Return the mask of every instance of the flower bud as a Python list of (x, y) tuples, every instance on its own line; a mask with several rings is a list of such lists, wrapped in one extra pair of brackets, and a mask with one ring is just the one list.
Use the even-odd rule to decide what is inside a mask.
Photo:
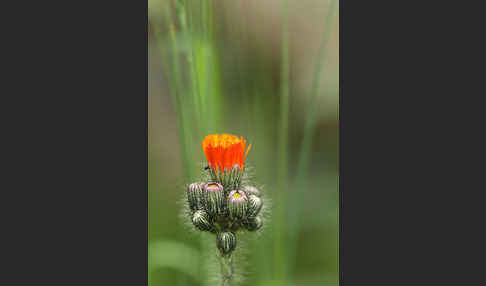
[(203, 183), (199, 182), (197, 182), (189, 185), (187, 189), (187, 198), (191, 211), (194, 211), (201, 208), (202, 207), (203, 191), (202, 189)]
[(246, 228), (250, 231), (255, 231), (261, 228), (263, 224), (263, 219), (259, 216), (255, 216), (257, 217), (249, 218), (245, 224)]
[(209, 221), (208, 214), (203, 210), (197, 210), (196, 212), (195, 210), (193, 217), (192, 216), (192, 221), (195, 226), (202, 231), (208, 231), (211, 227), (211, 225)]
[(231, 253), (235, 248), (236, 246), (236, 237), (234, 233), (230, 232), (221, 232), (217, 234), (217, 246), (221, 253), (224, 255)]
[(247, 209), (247, 198), (246, 194), (242, 191), (238, 190), (234, 190), (230, 192), (228, 200), (228, 208), (229, 214), (232, 219), (239, 219), (244, 217), (246, 213)]
[(262, 208), (263, 204), (263, 200), (255, 195), (249, 195), (248, 198), (248, 207), (247, 216), (250, 217), (256, 217)]
[(209, 215), (213, 216), (218, 214), (222, 212), (224, 204), (224, 200), (223, 187), (221, 184), (213, 182), (204, 185), (205, 206), (207, 211)]
[(260, 197), (260, 193), (259, 189), (253, 186), (245, 186), (243, 189), (244, 192), (249, 195), (254, 195)]
[(237, 185), (239, 185), (240, 180), (241, 182), (242, 170), (239, 165), (235, 165), (231, 168), (230, 175), (230, 181)]

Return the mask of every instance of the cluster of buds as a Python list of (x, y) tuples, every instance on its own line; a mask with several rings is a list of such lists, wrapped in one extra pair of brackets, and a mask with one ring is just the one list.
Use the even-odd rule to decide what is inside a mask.
[(244, 139), (229, 135), (208, 135), (203, 142), (203, 148), (209, 164), (209, 174), (207, 182), (196, 182), (187, 186), (187, 200), (189, 207), (190, 218), (193, 224), (198, 230), (212, 233), (216, 235), (216, 243), (221, 255), (229, 255), (236, 247), (236, 233), (241, 230), (256, 231), (262, 227), (263, 221), (260, 214), (263, 206), (263, 202), (259, 190), (243, 180), (244, 160), (251, 146), (244, 152), (246, 143)]
[(192, 224), (199, 230), (211, 232), (217, 235), (217, 245), (222, 254), (228, 254), (234, 250), (236, 246), (236, 238), (235, 233), (240, 230), (256, 231), (261, 228), (263, 222), (260, 213), (263, 206), (263, 202), (258, 189), (252, 186), (246, 186), (239, 190), (227, 190), (218, 182), (198, 182), (190, 184), (187, 188), (187, 200), (189, 205)]

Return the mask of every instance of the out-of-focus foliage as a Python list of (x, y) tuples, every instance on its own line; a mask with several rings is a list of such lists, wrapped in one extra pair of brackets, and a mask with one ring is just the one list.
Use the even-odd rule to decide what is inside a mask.
[[(285, 179), (287, 191), (283, 192), (278, 188), (283, 181), (278, 175), (282, 101), (281, 92), (281, 0), (217, 1), (149, 0), (149, 285), (216, 285), (217, 268), (213, 263), (215, 252), (214, 238), (208, 234), (202, 235), (191, 230), (181, 213), (181, 201), (185, 194), (184, 185), (203, 171), (204, 163), (201, 147), (203, 136), (212, 133), (228, 133), (244, 136), (252, 145), (247, 161), (255, 180), (269, 198), (269, 208), (262, 235), (245, 234), (238, 253), (237, 271), (244, 279), (236, 285), (338, 285), (338, 142), (338, 4), (319, 0), (289, 1), (288, 27), (289, 75), (288, 127), (285, 131), (288, 137), (288, 168)], [(323, 50), (322, 69), (318, 69), (319, 55)], [(308, 160), (302, 160), (303, 154), (308, 154)], [(333, 13), (329, 14), (329, 7), (333, 7)], [(309, 145), (303, 144), (307, 137)]]

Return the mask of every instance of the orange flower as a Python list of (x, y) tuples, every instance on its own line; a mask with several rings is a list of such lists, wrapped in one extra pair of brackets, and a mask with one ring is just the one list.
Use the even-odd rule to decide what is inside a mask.
[(220, 171), (229, 170), (236, 165), (239, 166), (241, 171), (244, 169), (245, 159), (251, 147), (251, 143), (245, 153), (246, 142), (244, 138), (226, 134), (214, 134), (206, 136), (202, 142), (202, 147), (210, 167), (216, 172)]

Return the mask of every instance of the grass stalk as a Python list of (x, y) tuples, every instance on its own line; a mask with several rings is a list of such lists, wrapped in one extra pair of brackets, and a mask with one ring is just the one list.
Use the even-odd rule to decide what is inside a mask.
[(317, 101), (320, 91), (320, 80), (322, 77), (324, 61), (327, 50), (329, 40), (334, 17), (335, 7), (337, 0), (331, 0), (323, 31), (322, 38), (320, 46), (313, 79), (311, 91), (311, 99), (304, 129), (303, 139), (299, 154), (297, 179), (302, 180), (303, 176), (308, 173), (311, 146), (317, 120)]
[[(163, 59), (164, 65), (169, 82), (169, 87), (172, 100), (177, 118), (179, 140), (181, 148), (181, 153), (183, 164), (183, 172), (185, 180), (190, 180), (194, 177), (195, 173), (194, 167), (190, 163), (192, 152), (190, 146), (186, 143), (190, 141), (190, 133), (186, 131), (187, 115), (184, 108), (183, 109), (184, 103), (182, 96), (183, 91), (180, 67), (179, 50), (179, 44), (176, 37), (175, 26), (175, 20), (171, 13), (167, 12), (166, 15), (171, 47), (170, 53), (172, 54), (172, 58), (168, 56), (163, 49), (164, 45), (162, 44), (165, 40), (158, 29), (154, 33), (159, 47), (161, 48), (161, 54)], [(165, 10), (170, 12), (170, 8)]]
[[(190, 77), (191, 93), (192, 99), (194, 103), (194, 111), (196, 122), (196, 137), (199, 139), (205, 135), (207, 131), (207, 124), (204, 115), (206, 114), (205, 101), (205, 90), (201, 90), (200, 77), (200, 69), (199, 67), (201, 59), (202, 35), (204, 22), (201, 23), (198, 34), (195, 33), (196, 29), (194, 24), (193, 3), (189, 1), (189, 3), (185, 0), (184, 5), (187, 13), (188, 29), (187, 37), (190, 41), (190, 52), (188, 53), (189, 77)], [(201, 236), (199, 241), (200, 257), (201, 262), (199, 271), (202, 285), (209, 285), (208, 272), (210, 246), (207, 243), (206, 237)], [(193, 162), (198, 162), (199, 159), (194, 158)], [(203, 21), (202, 15), (200, 15)]]
[[(186, 58), (188, 66), (190, 81), (190, 92), (183, 84), (184, 80), (181, 66), (180, 55), (181, 48), (178, 41), (179, 37), (176, 37), (174, 17), (169, 11), (166, 15), (170, 29), (171, 52), (171, 58), (163, 53), (166, 63), (171, 62), (171, 67), (167, 64), (165, 66), (169, 80), (169, 84), (170, 92), (177, 118), (178, 130), (184, 173), (184, 178), (186, 182), (192, 181), (198, 174), (196, 167), (200, 159), (196, 157), (193, 149), (194, 143), (193, 130), (195, 129), (198, 138), (205, 132), (205, 120), (203, 120), (203, 115), (204, 109), (200, 106), (205, 103), (199, 100), (204, 97), (200, 88), (200, 77), (201, 73), (197, 65), (203, 55), (200, 51), (201, 44), (200, 37), (195, 38), (192, 10), (186, 2), (181, 13), (186, 13), (186, 17), (180, 17), (183, 37), (191, 42), (190, 52), (183, 54)], [(201, 260), (199, 272), (202, 285), (209, 285), (208, 272), (209, 246), (207, 244), (207, 240), (202, 236), (199, 242)], [(200, 124), (194, 124), (194, 120), (190, 120), (193, 115)], [(162, 41), (159, 36), (159, 46), (163, 48)], [(187, 97), (190, 94), (192, 98)]]
[(286, 214), (285, 210), (286, 206), (286, 198), (288, 190), (288, 131), (289, 99), (289, 46), (288, 17), (288, 0), (281, 0), (281, 59), (280, 82), (280, 113), (278, 135), (279, 140), (278, 149), (277, 186), (278, 191), (276, 200), (275, 233), (275, 251), (274, 256), (275, 278), (276, 282), (282, 284), (286, 280), (287, 266), (287, 247)]
[[(298, 188), (305, 185), (305, 180), (308, 179), (310, 157), (317, 118), (317, 102), (320, 91), (320, 81), (324, 67), (324, 62), (327, 52), (328, 44), (331, 32), (337, 0), (331, 0), (326, 18), (324, 24), (322, 37), (319, 49), (312, 82), (310, 103), (305, 123), (303, 139), (299, 152), (296, 178), (293, 184), (294, 188)], [(290, 231), (289, 232), (289, 257), (290, 271), (292, 271), (295, 260), (297, 248), (297, 234), (299, 233), (300, 209), (303, 206), (302, 197), (296, 194), (291, 194), (294, 208), (289, 209), (289, 218), (288, 223)]]

